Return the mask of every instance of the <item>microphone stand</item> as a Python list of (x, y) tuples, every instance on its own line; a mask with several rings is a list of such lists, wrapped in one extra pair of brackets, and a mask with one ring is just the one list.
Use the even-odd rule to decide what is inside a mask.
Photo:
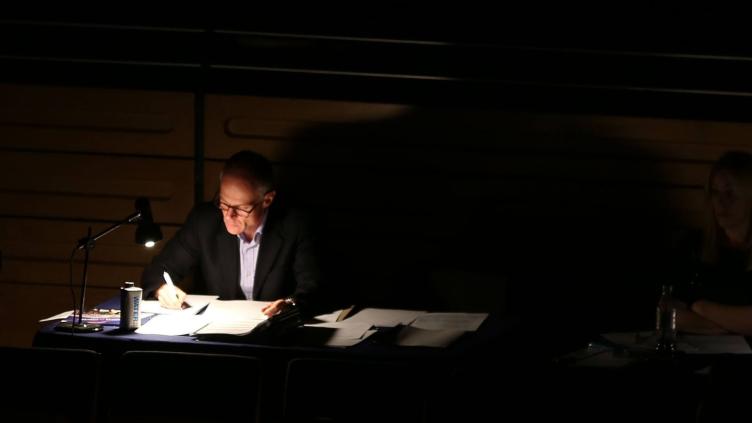
[(96, 241), (112, 232), (124, 224), (138, 222), (142, 217), (142, 212), (139, 210), (129, 216), (92, 237), (91, 234), (91, 227), (88, 228), (87, 236), (79, 240), (75, 250), (84, 250), (84, 262), (80, 298), (79, 315), (78, 313), (77, 323), (75, 314), (72, 322), (62, 322), (56, 326), (55, 330), (73, 332), (81, 332), (85, 333), (92, 332), (98, 332), (102, 330), (102, 325), (83, 323), (82, 318), (85, 306), (85, 298), (87, 282), (88, 266), (90, 251), (94, 248)]

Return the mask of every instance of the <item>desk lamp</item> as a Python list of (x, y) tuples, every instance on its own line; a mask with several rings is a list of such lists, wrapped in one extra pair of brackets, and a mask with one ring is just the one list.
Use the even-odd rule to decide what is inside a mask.
[(72, 332), (97, 332), (102, 330), (102, 326), (98, 324), (83, 323), (82, 318), (85, 307), (85, 300), (89, 255), (90, 250), (94, 248), (96, 241), (112, 232), (124, 224), (139, 222), (134, 236), (137, 243), (149, 248), (153, 247), (162, 237), (160, 226), (154, 223), (148, 199), (142, 197), (135, 200), (136, 212), (130, 215), (94, 236), (91, 235), (91, 227), (88, 228), (87, 236), (79, 240), (71, 256), (71, 263), (77, 251), (84, 250), (84, 262), (81, 286), (79, 314), (70, 322), (62, 322), (56, 326), (56, 330)]

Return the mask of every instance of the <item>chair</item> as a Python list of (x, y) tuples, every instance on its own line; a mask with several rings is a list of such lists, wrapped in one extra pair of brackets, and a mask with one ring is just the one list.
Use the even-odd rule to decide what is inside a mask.
[(157, 351), (129, 351), (122, 355), (115, 366), (108, 397), (108, 411), (109, 421), (116, 422), (217, 422), (257, 422), (260, 388), (260, 370), (259, 361), (252, 357), (221, 354)]
[(0, 358), (3, 364), (3, 377), (6, 386), (0, 398), (0, 415), (3, 421), (46, 422), (91, 422), (95, 420), (98, 397), (101, 356), (95, 351), (76, 349), (8, 347), (0, 347)]
[(339, 422), (422, 422), (426, 420), (426, 401), (432, 384), (427, 372), (419, 366), (406, 363), (367, 361), (351, 359), (332, 359), (300, 358), (289, 361), (287, 373), (283, 414), (286, 422), (311, 422), (316, 421)]

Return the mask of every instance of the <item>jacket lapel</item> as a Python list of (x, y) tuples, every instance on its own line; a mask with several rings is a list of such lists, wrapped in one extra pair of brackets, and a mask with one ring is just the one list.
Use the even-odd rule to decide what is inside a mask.
[(223, 299), (233, 299), (244, 298), (240, 284), (240, 267), (239, 238), (224, 231), (222, 231), (219, 236), (220, 253), (219, 258), (220, 264), (219, 269), (223, 278), (219, 282), (220, 297)]
[(256, 270), (253, 289), (253, 299), (257, 301), (263, 285), (273, 266), (283, 242), (282, 232), (278, 222), (272, 219), (272, 215), (270, 215), (263, 232), (258, 259), (256, 266)]

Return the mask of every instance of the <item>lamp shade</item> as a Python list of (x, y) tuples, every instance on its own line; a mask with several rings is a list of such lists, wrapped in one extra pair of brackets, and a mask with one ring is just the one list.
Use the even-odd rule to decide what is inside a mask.
[(163, 239), (163, 235), (160, 226), (154, 223), (148, 199), (142, 197), (137, 199), (135, 203), (135, 208), (140, 214), (140, 219), (135, 234), (135, 239), (136, 243), (150, 247), (154, 246), (155, 243)]
[(163, 236), (161, 231), (160, 226), (152, 222), (143, 222), (139, 223), (135, 233), (135, 239), (138, 244), (144, 245), (148, 247), (152, 247), (158, 241), (162, 240)]

